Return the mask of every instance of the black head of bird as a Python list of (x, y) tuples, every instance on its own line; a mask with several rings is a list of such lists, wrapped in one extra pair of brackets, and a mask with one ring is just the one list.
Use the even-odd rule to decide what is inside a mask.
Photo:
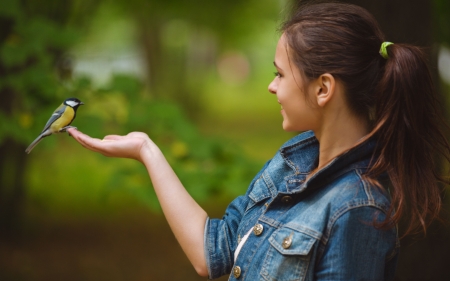
[(25, 151), (26, 153), (30, 153), (31, 151), (43, 138), (56, 133), (64, 132), (73, 126), (69, 126), (76, 117), (76, 112), (79, 106), (85, 104), (76, 98), (68, 98), (55, 110), (46, 124), (40, 135), (33, 141)]
[(76, 110), (79, 106), (85, 104), (78, 99), (76, 98), (67, 98), (63, 103), (63, 104), (71, 107), (75, 109)]

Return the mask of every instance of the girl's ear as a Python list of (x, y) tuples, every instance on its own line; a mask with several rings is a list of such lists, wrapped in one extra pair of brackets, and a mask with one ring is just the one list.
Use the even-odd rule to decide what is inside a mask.
[(336, 81), (333, 75), (329, 74), (330, 73), (326, 73), (321, 75), (321, 76), (317, 78), (315, 88), (317, 103), (320, 107), (324, 107), (331, 99), (334, 95), (336, 86)]

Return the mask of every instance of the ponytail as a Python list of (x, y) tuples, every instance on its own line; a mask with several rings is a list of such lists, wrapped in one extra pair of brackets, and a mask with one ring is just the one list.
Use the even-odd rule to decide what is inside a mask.
[(426, 231), (431, 221), (438, 217), (442, 205), (438, 181), (449, 184), (448, 180), (438, 176), (439, 159), (443, 158), (450, 163), (450, 146), (443, 132), (444, 121), (433, 85), (431, 75), (423, 51), (417, 47), (409, 45), (384, 43), (384, 36), (373, 16), (364, 9), (356, 5), (341, 3), (325, 3), (321, 4), (303, 4), (281, 28), (284, 33), (291, 51), (291, 59), (307, 79), (313, 79), (324, 73), (330, 73), (344, 84), (349, 109), (372, 124), (372, 130), (366, 139), (372, 137), (377, 139), (377, 145), (371, 168), (365, 176), (366, 179), (379, 186), (377, 179), (387, 173), (392, 184), (389, 189), (392, 199), (391, 207), (385, 221), (378, 225), (384, 228), (391, 227), (405, 218), (406, 228), (404, 235), (420, 230)]
[(392, 201), (389, 218), (382, 225), (386, 226), (395, 224), (407, 214), (410, 222), (406, 225), (405, 235), (420, 229), (426, 230), (432, 220), (438, 217), (441, 206), (441, 191), (438, 185), (439, 181), (449, 184), (447, 179), (441, 178), (437, 171), (438, 165), (436, 161), (439, 156), (444, 156), (450, 163), (450, 146), (439, 124), (445, 124), (434, 89), (431, 75), (423, 51), (417, 47), (403, 44), (394, 44), (388, 47), (388, 57), (385, 62), (384, 73), (376, 88), (375, 94), (376, 98), (375, 123), (371, 135), (375, 135), (378, 140), (377, 152), (378, 158), (369, 172), (370, 178), (374, 178), (386, 171), (392, 183), (391, 195)]

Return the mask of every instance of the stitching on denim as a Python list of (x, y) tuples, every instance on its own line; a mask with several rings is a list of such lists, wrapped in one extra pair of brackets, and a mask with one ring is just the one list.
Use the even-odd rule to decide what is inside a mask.
[(323, 234), (312, 229), (306, 227), (302, 225), (294, 223), (286, 223), (288, 224), (284, 224), (280, 227), (288, 228), (293, 230), (297, 232), (305, 234), (314, 238), (317, 240), (319, 240), (322, 238)]
[[(208, 233), (213, 233), (213, 236), (210, 235), (211, 239), (208, 239), (208, 253), (210, 260), (208, 271), (212, 278), (218, 278), (218, 271), (220, 275), (224, 274), (223, 269), (223, 265), (232, 267), (233, 263), (230, 259), (230, 254), (229, 247), (227, 247), (226, 251), (214, 252), (214, 247), (217, 243), (217, 239), (218, 231), (213, 232), (213, 229), (217, 227), (214, 226), (211, 220), (208, 226), (210, 230)], [(224, 231), (224, 239), (228, 244), (229, 240), (226, 232), (224, 228), (227, 225), (223, 224), (219, 231)], [(220, 262), (220, 266), (217, 265), (217, 258)], [(211, 261), (215, 261), (212, 265)], [(224, 259), (227, 258), (228, 262)]]
[(210, 240), (207, 235), (209, 233), (208, 229), (210, 221), (210, 219), (211, 218), (207, 217), (204, 230), (204, 245), (207, 247), (204, 250), (207, 257), (206, 261), (208, 274), (208, 278), (211, 279), (212, 279), (211, 265), (211, 255), (210, 248), (211, 250)]
[[(303, 180), (297, 179), (293, 179), (291, 180), (287, 180), (288, 183), (302, 183), (305, 181)], [(305, 173), (304, 173), (302, 174), (307, 174)]]
[(366, 183), (366, 181), (364, 181), (361, 174), (359, 170), (355, 170), (355, 172), (359, 178), (362, 184), (367, 197), (368, 197), (368, 200), (373, 201), (374, 199), (374, 198), (371, 191), (371, 186)]
[(361, 200), (350, 202), (343, 206), (335, 212), (335, 213), (331, 218), (327, 226), (327, 230), (324, 234), (323, 239), (321, 239), (321, 242), (325, 244), (328, 242), (330, 236), (335, 223), (340, 217), (349, 211), (355, 209), (363, 207), (373, 207), (378, 209), (384, 213), (385, 215), (386, 213), (384, 209), (387, 207), (385, 206), (376, 202), (372, 200), (368, 200), (360, 199)]
[[(250, 217), (245, 220), (241, 220), (241, 224), (239, 226), (237, 230), (237, 234), (244, 234), (262, 217), (265, 212), (265, 208), (261, 206), (259, 210), (254, 214)], [(242, 217), (246, 216), (248, 214), (244, 214)]]
[(269, 174), (266, 169), (262, 175), (262, 177), (268, 188), (271, 195), (271, 197), (275, 197), (277, 193), (277, 191), (276, 187), (271, 178)]
[[(272, 197), (270, 196), (274, 197), (271, 190), (264, 179), (263, 175), (265, 172), (260, 175), (260, 178), (254, 182), (256, 183), (251, 187), (251, 191), (249, 192), (247, 197), (250, 199), (249, 202), (246, 207), (245, 212), (246, 212), (263, 200)], [(264, 186), (269, 190), (268, 194), (265, 192), (257, 194), (259, 196), (254, 196), (257, 195), (253, 192), (256, 184), (261, 179), (262, 179)]]
[(311, 249), (307, 256), (309, 256), (308, 259), (308, 261), (305, 268), (305, 274), (303, 274), (303, 278), (300, 280), (298, 281), (304, 281), (306, 279), (309, 267), (312, 261), (311, 260)]
[(269, 273), (268, 268), (270, 268), (270, 264), (274, 259), (275, 254), (277, 255), (281, 255), (286, 258), (294, 258), (293, 255), (302, 260), (303, 263), (295, 263), (295, 273), (304, 273), (302, 279), (295, 279), (296, 281), (300, 281), (305, 280), (307, 275), (312, 254), (311, 253), (317, 240), (312, 237), (314, 241), (311, 242), (311, 245), (308, 245), (309, 250), (306, 255), (300, 254), (286, 254), (284, 248), (280, 253), (279, 243), (273, 238), (280, 229), (278, 229), (271, 234), (268, 240), (269, 242), (269, 249), (265, 256), (260, 274), (264, 280), (274, 280), (273, 277)]
[(297, 167), (290, 159), (286, 157), (284, 152), (282, 151), (280, 151), (280, 154), (285, 162), (286, 162), (289, 167), (293, 169), (295, 173), (299, 173), (299, 171)]
[(283, 224), (276, 220), (265, 216), (263, 215), (261, 215), (258, 220), (267, 224), (273, 227), (278, 228), (282, 227)]
[(299, 146), (308, 144), (313, 143), (318, 141), (314, 135), (299, 141), (293, 144), (286, 146), (285, 146), (280, 149), (285, 150), (289, 150), (295, 148)]
[[(335, 173), (325, 181), (322, 183), (320, 184), (324, 185), (335, 181), (346, 174), (355, 173), (356, 171), (363, 170), (367, 169), (367, 167), (358, 167), (357, 165), (354, 165)], [(364, 182), (364, 181), (361, 176), (361, 178), (360, 182)], [(312, 176), (308, 181), (312, 179), (313, 177), (317, 177), (316, 176)], [(334, 162), (336, 159), (332, 161)], [(320, 175), (321, 176), (319, 173), (318, 176)], [(330, 164), (333, 162), (329, 163)]]
[[(252, 250), (253, 253), (252, 254), (249, 258), (247, 262), (245, 264), (247, 265), (252, 264), (252, 261), (256, 254), (257, 250), (262, 244), (266, 243), (266, 239), (258, 239), (254, 246)], [(242, 279), (245, 280), (246, 276), (249, 271), (248, 270), (244, 270), (244, 274), (242, 275)], [(267, 234), (262, 234), (265, 235)]]
[(291, 145), (282, 147), (280, 150), (280, 154), (285, 162), (297, 173), (299, 173), (298, 167), (290, 160), (287, 158), (286, 153), (293, 149), (294, 149), (300, 146), (305, 146), (312, 143), (317, 142), (317, 139), (314, 137), (316, 136), (312, 136), (297, 142)]
[(224, 224), (222, 228), (222, 229), (224, 233), (224, 238), (227, 244), (228, 244), (226, 248), (226, 256), (228, 259), (228, 264), (232, 267), (234, 263), (233, 258), (232, 260), (233, 253), (230, 252), (230, 244), (231, 242), (227, 234), (227, 233), (226, 229), (223, 228), (227, 227), (229, 227), (228, 226)]
[[(295, 179), (289, 179), (293, 176), (291, 175), (287, 175), (289, 176), (284, 177), (285, 187), (287, 192), (298, 192), (302, 191), (305, 187), (303, 186), (302, 188), (302, 184), (306, 181), (305, 180)], [(295, 188), (289, 188), (289, 184), (293, 184), (291, 183), (300, 183), (300, 185)], [(296, 173), (296, 175), (303, 174), (306, 178), (306, 173)]]

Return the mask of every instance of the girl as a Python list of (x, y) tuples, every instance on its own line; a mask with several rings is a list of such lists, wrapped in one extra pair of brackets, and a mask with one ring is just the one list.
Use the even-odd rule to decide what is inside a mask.
[(73, 129), (69, 130), (71, 135), (86, 148), (113, 157), (133, 158), (143, 163), (147, 169), (167, 220), (182, 248), (199, 274), (212, 279), (231, 272), (230, 280), (393, 280), (399, 243), (396, 225), (402, 217), (409, 218), (405, 234), (426, 228), (439, 212), (441, 204), (434, 159), (436, 151), (448, 157), (450, 148), (439, 127), (441, 123), (430, 74), (421, 50), (415, 46), (387, 43), (374, 18), (365, 10), (357, 6), (337, 3), (323, 3), (301, 6), (282, 27), (282, 34), (276, 48), (274, 63), (277, 73), (269, 88), (269, 92), (275, 95), (281, 107), (283, 129), (289, 131), (307, 131), (286, 142), (275, 155), (254, 178), (245, 195), (236, 198), (228, 207), (222, 219), (211, 219), (186, 191), (158, 148), (144, 133), (134, 132), (124, 136), (110, 135), (101, 140), (91, 138)]

